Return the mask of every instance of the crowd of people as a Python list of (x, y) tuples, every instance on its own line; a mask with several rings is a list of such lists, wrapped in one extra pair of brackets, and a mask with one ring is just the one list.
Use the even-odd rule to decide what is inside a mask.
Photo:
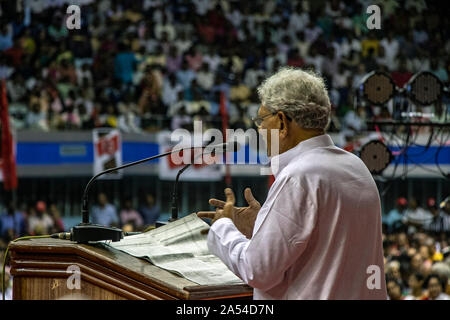
[(425, 208), (418, 206), (417, 199), (411, 198), (408, 202), (406, 198), (397, 198), (396, 207), (383, 216), (384, 237), (383, 246), (384, 250), (386, 281), (389, 298), (393, 300), (450, 300), (450, 196), (438, 204), (434, 198), (428, 198)]
[[(65, 230), (64, 220), (57, 205), (51, 201), (46, 201), (40, 200), (35, 203), (24, 204), (16, 206), (13, 201), (3, 207), (5, 208), (0, 214), (0, 242), (3, 248), (10, 241), (21, 236), (28, 235), (44, 235), (62, 232)], [(129, 231), (142, 231), (150, 225), (154, 225), (160, 214), (160, 209), (156, 202), (154, 195), (150, 193), (143, 195), (139, 204), (134, 206), (131, 197), (123, 199), (119, 207), (109, 202), (105, 193), (99, 193), (96, 204), (92, 207), (91, 217), (92, 223), (123, 228)]]
[(368, 18), (366, 11), (370, 1), (278, 1), (154, 0), (120, 1), (116, 0), (81, 0), (81, 29), (67, 29), (65, 10), (70, 1), (25, 1), (22, 10), (9, 15), (4, 7), (0, 32), (0, 78), (6, 78), (11, 117), (16, 129), (54, 130), (89, 129), (96, 127), (114, 127), (126, 132), (156, 131), (162, 129), (191, 128), (193, 120), (200, 119), (211, 126), (221, 127), (220, 94), (225, 93), (230, 127), (247, 128), (253, 125), (251, 117), (255, 115), (259, 106), (255, 89), (264, 78), (283, 66), (313, 69), (325, 77), (333, 107), (330, 131), (343, 132), (350, 136), (366, 130), (366, 118), (388, 119), (392, 116), (389, 107), (353, 107), (354, 90), (369, 71), (382, 70), (388, 72), (398, 87), (403, 87), (415, 72), (427, 70), (433, 72), (442, 82), (447, 83), (450, 70), (450, 42), (448, 20), (440, 14), (439, 6), (432, 2), (410, 0), (398, 1), (375, 1), (381, 8), (381, 30), (369, 30), (366, 23)]

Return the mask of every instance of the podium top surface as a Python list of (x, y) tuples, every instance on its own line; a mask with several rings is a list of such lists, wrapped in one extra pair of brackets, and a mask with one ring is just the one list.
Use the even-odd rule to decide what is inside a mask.
[(94, 242), (87, 244), (79, 244), (72, 241), (48, 238), (35, 239), (18, 241), (10, 243), (12, 272), (17, 275), (28, 265), (42, 265), (42, 267), (58, 268), (58, 263), (61, 269), (69, 263), (81, 265), (81, 273), (84, 267), (87, 270), (96, 270), (107, 274), (111, 277), (119, 277), (150, 287), (168, 296), (164, 298), (187, 299), (213, 299), (235, 297), (248, 297), (252, 295), (252, 288), (244, 284), (203, 286), (154, 265), (147, 260), (138, 258), (98, 242)]

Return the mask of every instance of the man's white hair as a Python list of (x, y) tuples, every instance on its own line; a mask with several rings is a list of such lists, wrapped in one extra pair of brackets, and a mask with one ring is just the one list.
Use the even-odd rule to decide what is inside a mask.
[(276, 73), (268, 78), (258, 87), (257, 91), (261, 102), (264, 107), (273, 112), (278, 111), (282, 111), (297, 122), (299, 126), (305, 129), (315, 129), (326, 130), (330, 120), (331, 106), (324, 80), (318, 75), (312, 71), (306, 71), (290, 67), (283, 67)]

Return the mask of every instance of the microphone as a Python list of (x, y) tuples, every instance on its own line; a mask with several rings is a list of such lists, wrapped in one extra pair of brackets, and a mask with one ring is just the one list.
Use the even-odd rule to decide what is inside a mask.
[(210, 145), (205, 146), (205, 151), (212, 151), (211, 153), (219, 154), (227, 152), (236, 152), (240, 150), (241, 146), (237, 141), (230, 141), (228, 142), (219, 144), (210, 146)]
[[(202, 156), (206, 153), (205, 151), (209, 151), (213, 155), (222, 154), (226, 152), (236, 152), (240, 150), (241, 146), (237, 141), (230, 141), (228, 142), (211, 146), (210, 145), (206, 146), (204, 151), (197, 156)], [(178, 219), (178, 188), (179, 178), (182, 173), (193, 164), (189, 163), (179, 170), (177, 174), (174, 186), (172, 197), (171, 217), (168, 222), (174, 221)]]
[(88, 198), (89, 191), (93, 182), (99, 177), (105, 174), (129, 167), (136, 165), (182, 151), (185, 150), (192, 149), (195, 147), (187, 147), (185, 148), (181, 148), (163, 153), (123, 165), (105, 170), (92, 177), (87, 184), (84, 191), (82, 201), (82, 222), (71, 229), (70, 233), (67, 233), (57, 236), (61, 239), (69, 239), (78, 243), (85, 243), (92, 241), (112, 240), (113, 242), (120, 241), (124, 235), (122, 230), (114, 227), (108, 227), (96, 224), (89, 223)]

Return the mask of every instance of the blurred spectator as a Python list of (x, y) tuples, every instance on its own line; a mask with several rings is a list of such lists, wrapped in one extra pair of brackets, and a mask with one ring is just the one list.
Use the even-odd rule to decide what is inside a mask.
[(145, 195), (144, 201), (141, 205), (139, 209), (139, 211), (143, 218), (145, 226), (146, 225), (152, 225), (156, 222), (160, 215), (160, 209), (158, 205), (156, 204), (154, 195), (150, 193), (149, 193)]
[(428, 208), (431, 213), (433, 217), (428, 223), (424, 226), (427, 231), (438, 235), (442, 234), (444, 236), (450, 234), (450, 216), (445, 212), (444, 207), (442, 209), (438, 207), (434, 198), (429, 198), (427, 202)]
[(118, 108), (120, 111), (120, 115), (118, 119), (118, 128), (124, 132), (128, 132), (141, 133), (141, 119), (139, 113), (138, 106), (133, 101), (132, 94), (129, 92), (125, 94), (124, 101), (118, 104)]
[(401, 266), (400, 262), (396, 260), (389, 262), (387, 265), (386, 273), (389, 278), (390, 279), (395, 280), (399, 285), (403, 287), (403, 282), (402, 278), (401, 269), (400, 271)]
[[(13, 287), (12, 278), (9, 271), (9, 267), (8, 266), (5, 270), (5, 300), (12, 300), (13, 296)], [(2, 294), (2, 287), (0, 287), (0, 294)], [(0, 254), (1, 259), (2, 257), (1, 261), (3, 261), (3, 258)], [(0, 272), (0, 277), (2, 274), (2, 272)]]
[(401, 285), (397, 280), (393, 279), (388, 279), (386, 285), (389, 300), (404, 300), (405, 297), (404, 297), (402, 293), (402, 289)]
[(398, 40), (394, 38), (394, 34), (392, 31), (387, 33), (387, 38), (382, 39), (380, 43), (384, 50), (383, 49), (386, 59), (387, 63), (387, 67), (391, 70), (397, 69), (396, 68), (396, 58), (399, 52), (399, 44)]
[(137, 60), (136, 59), (134, 53), (130, 51), (128, 46), (124, 43), (119, 43), (119, 52), (115, 58), (114, 65), (114, 70), (115, 78), (121, 80), (125, 84), (131, 84), (133, 77), (133, 73), (135, 69)]
[(403, 222), (409, 226), (408, 233), (414, 233), (417, 229), (422, 227), (428, 223), (430, 223), (433, 218), (430, 212), (425, 210), (419, 206), (415, 198), (411, 198), (409, 202), (409, 206), (404, 215)]
[(38, 201), (35, 207), (30, 207), (28, 215), (28, 233), (32, 235), (44, 235), (49, 234), (54, 226), (54, 222), (52, 218), (48, 215), (46, 203), (43, 201)]
[(423, 288), (424, 282), (424, 278), (422, 274), (417, 272), (416, 273), (412, 273), (409, 277), (408, 282), (409, 290), (409, 294), (405, 296), (405, 300), (422, 300), (425, 296), (424, 290)]
[(362, 106), (358, 106), (356, 110), (349, 110), (345, 116), (343, 120), (343, 125), (345, 128), (343, 131), (344, 134), (349, 136), (353, 136), (358, 134), (362, 132), (362, 131), (366, 129), (366, 122), (367, 118), (365, 108)]
[(210, 90), (212, 87), (214, 83), (214, 73), (210, 71), (210, 65), (204, 62), (202, 66), (198, 72), (197, 71), (196, 79), (199, 86), (204, 90)]
[(174, 130), (182, 128), (190, 130), (192, 126), (192, 118), (187, 113), (186, 108), (185, 106), (181, 106), (178, 110), (177, 114), (172, 118), (171, 125), (171, 129)]
[(13, 45), (13, 34), (11, 26), (6, 24), (3, 24), (0, 29), (0, 51), (4, 51), (12, 47)]
[(173, 73), (179, 70), (181, 66), (182, 60), (182, 55), (179, 54), (178, 51), (177, 47), (172, 45), (169, 49), (168, 55), (166, 61), (166, 66), (167, 70), (169, 73)]
[(16, 209), (14, 204), (11, 200), (6, 210), (0, 217), (0, 237), (6, 239), (10, 241), (26, 233), (26, 221), (23, 213), (17, 210)]
[(56, 204), (52, 203), (49, 207), (49, 214), (53, 221), (53, 225), (51, 231), (50, 229), (50, 233), (55, 233), (64, 232), (65, 230), (64, 223)]
[[(164, 80), (162, 90), (162, 100), (164, 104), (170, 108), (173, 105), (179, 101), (178, 98), (179, 93), (183, 91), (183, 88), (181, 84), (177, 83), (176, 77), (174, 73), (172, 73)], [(169, 113), (170, 116), (174, 113)]]
[(400, 230), (403, 224), (402, 222), (404, 217), (404, 213), (406, 209), (408, 204), (406, 198), (401, 197), (396, 200), (396, 206), (394, 209), (390, 210), (388, 214), (384, 216), (383, 217), (383, 224), (386, 224), (388, 233), (392, 233), (396, 231)]
[(164, 114), (165, 112), (162, 107), (161, 95), (162, 93), (162, 84), (159, 79), (155, 70), (151, 68), (147, 68), (144, 77), (141, 82), (141, 95), (138, 102), (139, 108), (142, 115), (147, 113), (154, 114)]
[(411, 271), (414, 272), (422, 274), (423, 268), (424, 260), (421, 254), (419, 253), (417, 253), (412, 256), (410, 264)]
[(182, 85), (184, 89), (186, 89), (190, 88), (191, 84), (191, 82), (195, 79), (196, 75), (196, 74), (193, 70), (189, 69), (189, 65), (187, 61), (185, 60), (184, 60), (181, 65), (181, 69), (176, 72), (176, 77), (178, 82)]
[(409, 81), (413, 74), (407, 68), (407, 63), (406, 58), (402, 57), (399, 60), (398, 64), (398, 68), (394, 71), (391, 74), (392, 79), (397, 87), (402, 88), (403, 88), (405, 84)]
[(98, 194), (98, 205), (93, 207), (91, 216), (92, 218), (92, 223), (107, 226), (119, 226), (119, 218), (117, 214), (116, 209), (112, 204), (108, 203), (107, 196), (103, 193)]
[(123, 225), (128, 224), (132, 224), (134, 228), (134, 230), (138, 230), (142, 227), (144, 223), (142, 218), (140, 214), (134, 209), (132, 207), (132, 200), (129, 198), (127, 198), (124, 203), (124, 206), (120, 212), (120, 216), (121, 224)]
[(362, 79), (364, 78), (367, 73), (366, 70), (365, 64), (361, 63), (357, 65), (357, 72), (355, 73), (353, 77), (352, 88), (357, 89), (361, 84)]
[(450, 298), (445, 292), (446, 283), (436, 274), (430, 274), (425, 281), (425, 287), (427, 290), (428, 294), (426, 298), (423, 300), (450, 300)]
[(202, 67), (203, 61), (203, 56), (195, 46), (192, 46), (185, 55), (185, 58), (188, 64), (190, 70), (192, 70), (196, 72)]
[(443, 83), (447, 83), (448, 81), (449, 80), (447, 71), (440, 65), (438, 59), (437, 60), (434, 56), (431, 60), (430, 65), (430, 71), (440, 79)]

